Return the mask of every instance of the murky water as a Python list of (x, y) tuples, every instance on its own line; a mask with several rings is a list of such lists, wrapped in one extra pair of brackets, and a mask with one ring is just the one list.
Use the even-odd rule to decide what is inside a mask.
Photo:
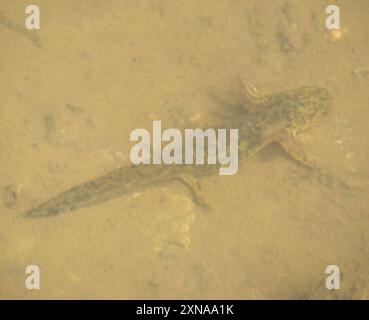
[[(367, 299), (369, 292), (369, 189), (365, 187), (369, 179), (369, 112), (369, 56), (368, 26), (369, 6), (366, 0), (341, 1), (341, 32), (330, 32), (325, 27), (325, 1), (252, 0), (120, 1), (38, 1), (41, 11), (41, 30), (27, 31), (24, 27), (26, 0), (0, 2), (0, 298), (38, 299), (43, 298), (200, 298)], [(187, 189), (177, 182), (171, 182), (69, 213), (49, 218), (25, 219), (22, 215), (29, 209), (80, 183), (93, 179), (128, 164), (131, 145), (129, 135), (134, 128), (151, 128), (153, 119), (161, 119), (166, 128), (221, 122), (242, 100), (241, 80), (253, 83), (260, 93), (268, 94), (307, 85), (318, 85), (326, 88), (334, 97), (333, 108), (328, 116), (315, 127), (299, 136), (301, 147), (318, 165), (349, 184), (349, 189), (317, 179), (314, 173), (293, 160), (274, 143), (243, 164), (235, 176), (211, 176), (199, 180), (209, 210), (198, 209)], [(41, 290), (25, 289), (25, 267), (32, 264), (39, 266), (41, 274)], [(327, 265), (337, 265), (340, 269), (341, 289), (330, 291), (325, 286)]]

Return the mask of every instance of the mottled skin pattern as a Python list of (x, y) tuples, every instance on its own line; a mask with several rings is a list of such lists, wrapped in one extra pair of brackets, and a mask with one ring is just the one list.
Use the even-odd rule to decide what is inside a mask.
[[(216, 127), (223, 128), (239, 128), (239, 161), (249, 158), (273, 141), (280, 141), (282, 146), (286, 146), (285, 142), (314, 125), (329, 111), (331, 96), (323, 87), (304, 87), (295, 90), (264, 96), (259, 96), (249, 90), (246, 99), (245, 112), (234, 117), (234, 119), (227, 120)], [(73, 211), (80, 208), (90, 206), (154, 185), (168, 181), (175, 180), (181, 181), (191, 188), (196, 202), (201, 203), (201, 199), (196, 199), (197, 195), (196, 188), (192, 178), (210, 175), (218, 173), (219, 165), (206, 165), (132, 165), (121, 168), (101, 177), (74, 187), (60, 194), (35, 208), (28, 211), (25, 215), (29, 217), (53, 216), (60, 213)], [(300, 156), (292, 155), (297, 159), (306, 162)]]

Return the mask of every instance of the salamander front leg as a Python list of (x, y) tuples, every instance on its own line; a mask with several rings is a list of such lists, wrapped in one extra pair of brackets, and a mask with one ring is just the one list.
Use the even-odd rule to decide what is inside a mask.
[(304, 166), (309, 168), (312, 169), (317, 169), (318, 167), (313, 159), (308, 157), (306, 153), (303, 151), (301, 143), (297, 140), (296, 136), (292, 133), (286, 133), (280, 136), (277, 140), (278, 144), (284, 149), (284, 151), (296, 161)]
[(338, 188), (344, 191), (345, 195), (352, 195), (354, 192), (353, 186), (348, 183), (342, 179), (330, 173), (325, 169), (320, 166), (310, 157), (303, 151), (301, 143), (297, 140), (296, 136), (292, 133), (287, 133), (277, 140), (277, 141), (282, 147), (286, 152), (286, 153), (299, 163), (308, 168), (311, 169), (312, 172), (323, 185), (330, 188)]

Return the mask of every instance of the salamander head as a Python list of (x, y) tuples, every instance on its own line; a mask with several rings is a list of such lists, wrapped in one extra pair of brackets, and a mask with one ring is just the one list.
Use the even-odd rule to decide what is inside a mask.
[(290, 92), (289, 98), (294, 101), (289, 108), (289, 118), (290, 122), (288, 127), (295, 133), (301, 132), (315, 125), (329, 112), (332, 99), (331, 94), (325, 89), (321, 87), (317, 87), (304, 87)]

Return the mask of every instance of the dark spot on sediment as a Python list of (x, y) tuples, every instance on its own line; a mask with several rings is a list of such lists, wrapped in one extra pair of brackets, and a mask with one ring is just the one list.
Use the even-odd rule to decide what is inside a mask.
[(15, 187), (11, 185), (6, 185), (8, 186), (5, 186), (2, 192), (3, 204), (5, 207), (10, 209), (15, 207), (17, 200), (17, 194), (15, 190)]
[(47, 139), (52, 138), (56, 131), (57, 123), (56, 119), (55, 114), (51, 112), (47, 112), (45, 115), (44, 119), (45, 129), (45, 135)]
[(286, 33), (282, 30), (278, 30), (276, 33), (276, 36), (280, 50), (285, 54), (289, 54), (295, 51), (295, 49), (291, 40)]
[(66, 106), (69, 111), (75, 113), (79, 114), (84, 112), (84, 109), (82, 107), (69, 103), (67, 103)]

